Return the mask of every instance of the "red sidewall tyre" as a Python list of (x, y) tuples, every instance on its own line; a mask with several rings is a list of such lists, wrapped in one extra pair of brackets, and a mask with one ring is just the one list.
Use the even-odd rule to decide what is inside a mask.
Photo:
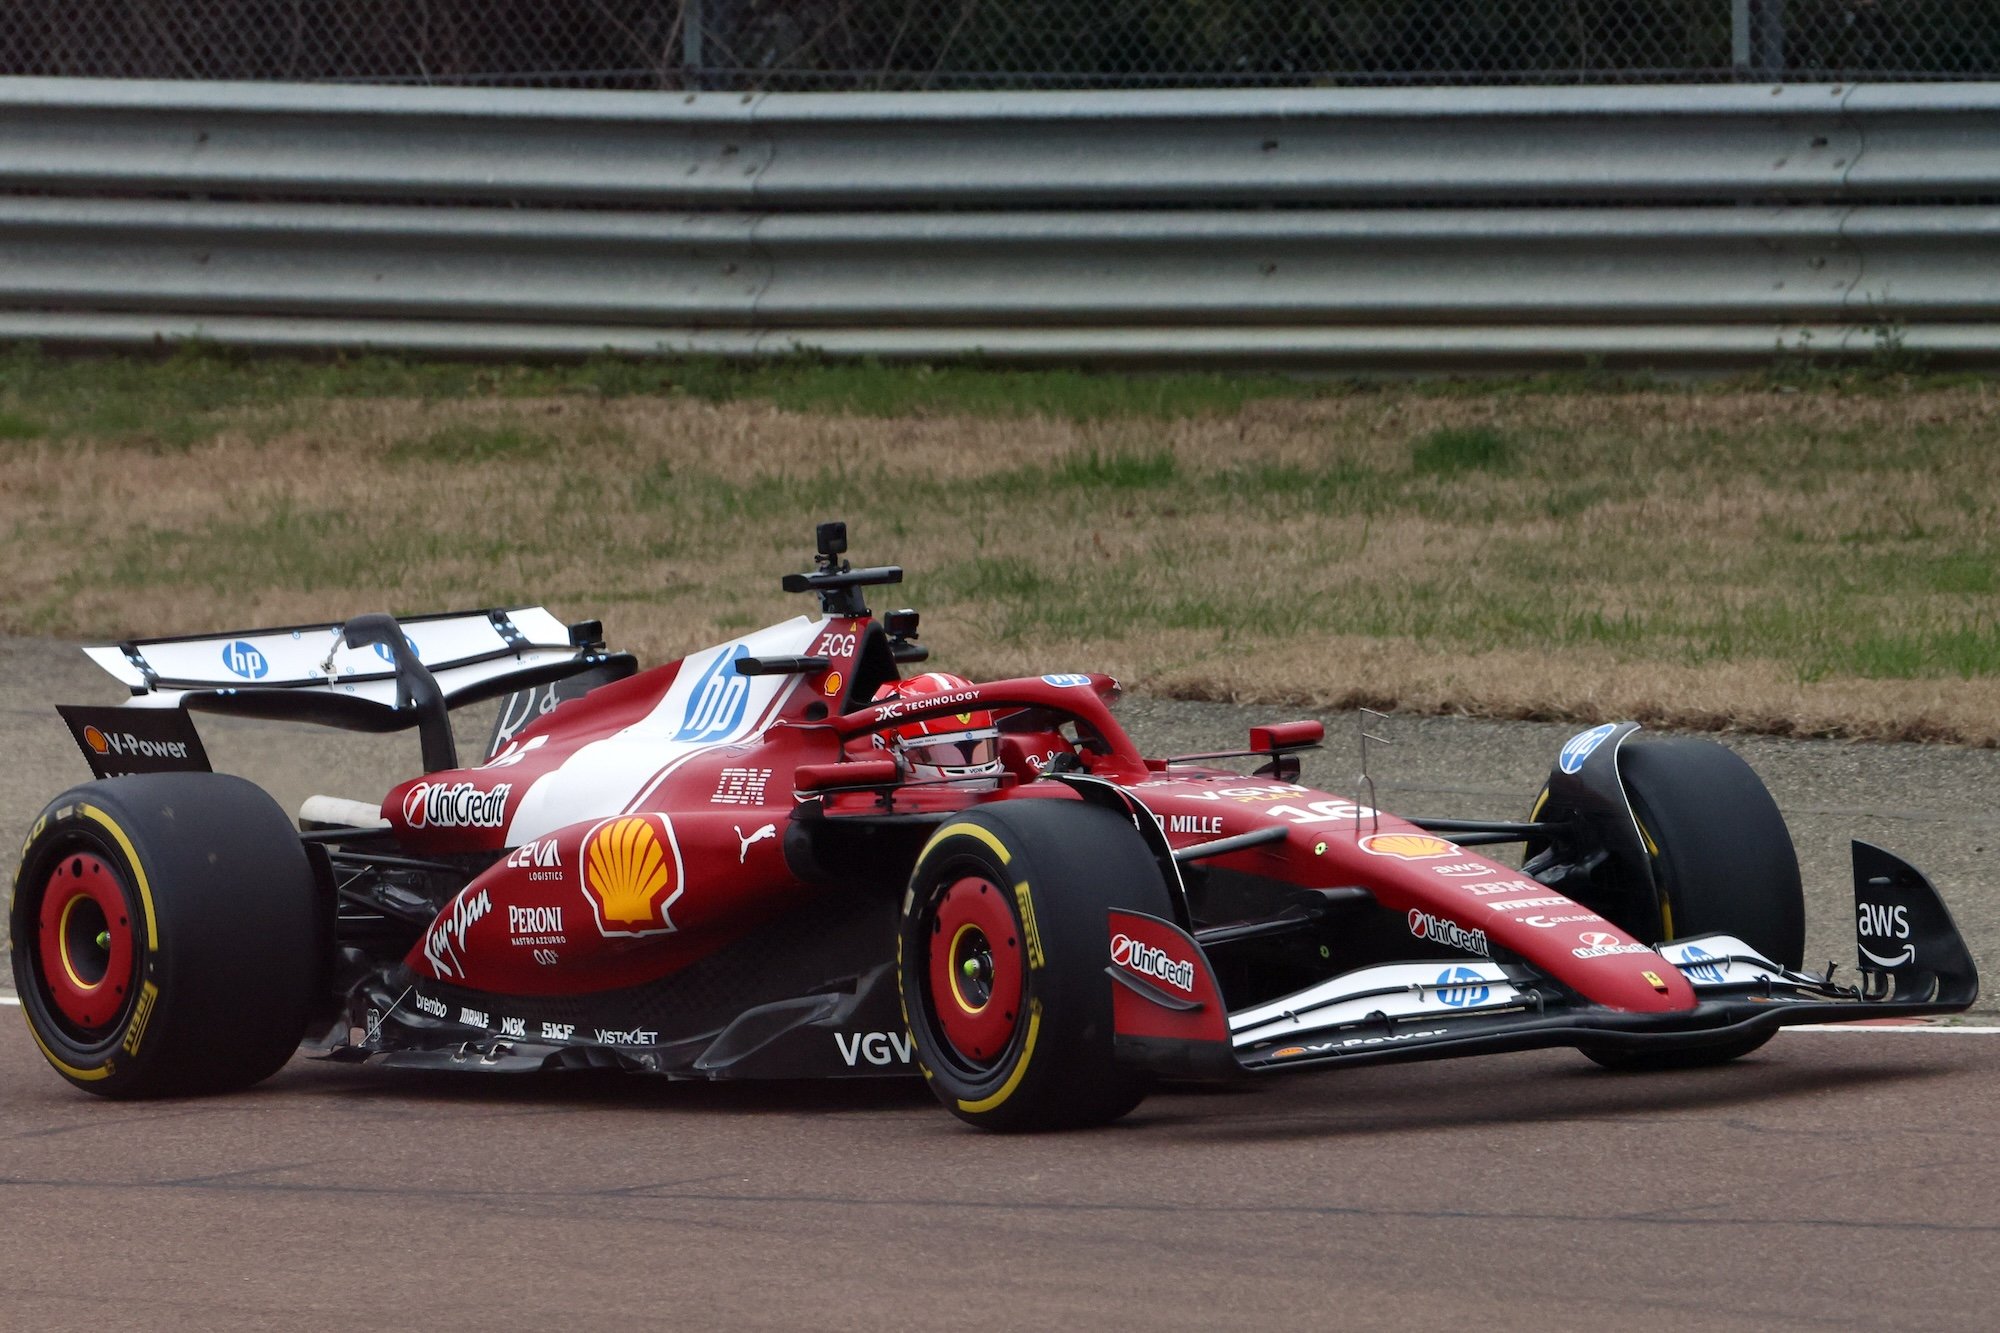
[(1053, 1130), (1103, 1124), (1132, 1110), (1147, 1091), (1145, 1075), (1120, 1068), (1114, 1062), (1107, 912), (1117, 908), (1171, 918), (1172, 899), (1157, 864), (1128, 817), (1079, 801), (1055, 798), (999, 802), (949, 819), (931, 839), (917, 861), (905, 901), (899, 938), (898, 973), (906, 1023), (932, 1091), (956, 1116), (978, 1127), (1003, 1131)]
[(175, 773), (117, 778), (76, 787), (49, 804), (33, 827), (15, 882), (10, 923), (14, 982), (34, 1038), (51, 1065), (74, 1085), (101, 1096), (134, 1097), (215, 1092), (255, 1083), (275, 1072), (295, 1051), (325, 982), (331, 914), (297, 835), (269, 795), (242, 779), (220, 774)]

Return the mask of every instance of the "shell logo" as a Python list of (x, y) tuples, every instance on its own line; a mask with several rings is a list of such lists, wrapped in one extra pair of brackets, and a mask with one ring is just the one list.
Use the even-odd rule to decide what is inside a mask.
[(581, 882), (601, 935), (633, 937), (677, 931), (669, 911), (685, 890), (680, 853), (670, 820), (660, 815), (632, 815), (601, 822), (585, 837), (578, 866)]
[(837, 671), (831, 671), (826, 677), (822, 688), (824, 693), (830, 697), (838, 695), (844, 683), (843, 675)]
[(109, 743), (103, 732), (93, 725), (84, 727), (83, 737), (86, 743), (95, 754), (102, 755), (109, 754)]
[(1414, 861), (1459, 854), (1460, 848), (1445, 840), (1428, 834), (1398, 833), (1368, 835), (1359, 840), (1359, 844), (1364, 851), (1372, 854)]

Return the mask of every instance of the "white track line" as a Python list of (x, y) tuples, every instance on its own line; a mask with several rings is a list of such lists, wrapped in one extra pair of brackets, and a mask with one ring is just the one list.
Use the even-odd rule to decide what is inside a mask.
[(1922, 1022), (1877, 1024), (1857, 1023), (1796, 1025), (1783, 1030), (1799, 1032), (1894, 1032), (1957, 1035), (1989, 1035), (2000, 1034), (2000, 1026), (1953, 1025)]

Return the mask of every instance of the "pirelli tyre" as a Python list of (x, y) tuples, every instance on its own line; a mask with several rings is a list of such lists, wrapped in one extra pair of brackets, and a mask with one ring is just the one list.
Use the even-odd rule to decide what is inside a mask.
[(1146, 1093), (1145, 1077), (1114, 1065), (1107, 913), (1114, 908), (1172, 917), (1169, 893), (1145, 843), (1126, 818), (1100, 807), (1056, 798), (995, 804), (952, 818), (935, 833), (917, 860), (902, 912), (897, 970), (905, 1017), (928, 1085), (948, 1109), (971, 1125), (997, 1131), (1037, 1131), (1105, 1124), (1133, 1110)]
[[(1642, 835), (1660, 897), (1659, 939), (1667, 940), (1720, 932), (1741, 939), (1775, 962), (1794, 969), (1802, 964), (1804, 947), (1804, 901), (1796, 853), (1786, 825), (1768, 789), (1744, 760), (1723, 746), (1694, 738), (1648, 738), (1631, 740), (1620, 753), (1620, 773)], [(1726, 1062), (1762, 1047), (1773, 1033), (1727, 1043), (1654, 1052), (1585, 1051), (1602, 1065), (1622, 1069), (1690, 1068)]]
[(15, 881), (10, 921), (13, 977), (32, 1035), (51, 1065), (73, 1084), (95, 1094), (123, 1098), (218, 1092), (257, 1083), (285, 1064), (303, 1036), (324, 969), (321, 898), (303, 847), (281, 809), (261, 789), (237, 777), (208, 773), (169, 773), (112, 779), (75, 787), (49, 804), (32, 828)]

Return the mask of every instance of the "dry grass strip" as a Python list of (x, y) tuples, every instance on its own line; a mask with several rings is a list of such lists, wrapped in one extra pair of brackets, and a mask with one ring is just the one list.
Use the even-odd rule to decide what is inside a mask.
[(220, 408), (171, 447), (142, 433), (0, 441), (0, 532), (9, 571), (0, 629), (77, 637), (182, 632), (530, 601), (607, 621), (614, 642), (657, 659), (806, 609), (777, 591), (778, 574), (804, 565), (815, 520), (847, 518), (856, 561), (902, 563), (909, 581), (880, 604), (919, 606), (938, 665), (974, 675), (1095, 667), (1172, 696), (1574, 720), (1632, 717), (1655, 724), (1856, 737), (2000, 743), (2000, 454), (1989, 443), (1995, 392), (1978, 384), (1898, 393), (1688, 389), (1522, 394), (1392, 389), (1251, 401), (1226, 412), (1081, 420), (921, 411), (885, 417), (783, 410), (768, 403), (637, 396), (304, 399)]

